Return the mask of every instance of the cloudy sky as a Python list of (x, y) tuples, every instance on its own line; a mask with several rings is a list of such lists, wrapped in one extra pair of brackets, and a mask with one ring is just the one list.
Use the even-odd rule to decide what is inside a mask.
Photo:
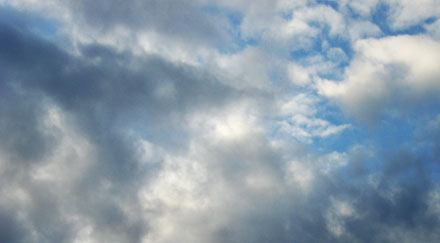
[(187, 0), (0, 0), (0, 243), (99, 243), (158, 243), (389, 242), (440, 242), (440, 0)]

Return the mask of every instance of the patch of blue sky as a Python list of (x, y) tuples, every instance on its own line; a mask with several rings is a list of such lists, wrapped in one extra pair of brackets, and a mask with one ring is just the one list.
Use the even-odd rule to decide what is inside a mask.
[(59, 25), (56, 21), (47, 19), (35, 19), (33, 25), (34, 23), (34, 26), (35, 30), (45, 36), (49, 37), (53, 36), (57, 34), (58, 27)]
[(438, 183), (440, 183), (440, 149), (439, 142), (440, 138), (440, 134), (437, 130), (437, 133), (423, 134), (426, 136), (422, 136), (416, 133), (416, 138), (412, 141), (416, 141), (411, 143), (406, 146), (408, 151), (410, 151), (417, 156), (418, 160), (424, 163), (424, 168), (428, 171), (431, 178)]
[(330, 104), (326, 101), (322, 101), (317, 104), (319, 111), (316, 115), (316, 119), (317, 118), (327, 121), (333, 126), (351, 125), (339, 133), (331, 135), (324, 137), (316, 137), (313, 141), (313, 143), (317, 149), (327, 152), (335, 151), (340, 152), (346, 151), (352, 147), (353, 145), (363, 143), (367, 139), (367, 135), (364, 129), (358, 125), (354, 119), (346, 116), (337, 106)]
[(345, 7), (347, 11), (345, 11), (345, 15), (344, 18), (347, 19), (358, 19), (363, 17), (354, 9), (353, 9), (348, 3)]
[(352, 48), (351, 41), (345, 36), (337, 34), (335, 35), (331, 35), (329, 26), (325, 25), (322, 29), (322, 33), (320, 37), (321, 48), (322, 47), (324, 42), (327, 44), (328, 48), (340, 48), (345, 54), (348, 57), (347, 64), (352, 57), (353, 57), (354, 53)]
[(211, 4), (207, 4), (201, 9), (207, 14), (213, 16), (226, 16), (232, 25), (236, 27), (240, 26), (243, 17), (242, 14), (236, 11), (231, 10), (224, 7), (221, 7), (217, 5)]
[[(351, 146), (358, 144), (367, 144), (375, 148), (379, 154), (370, 158), (366, 157), (362, 157), (364, 169), (370, 172), (379, 171), (383, 171), (388, 166), (393, 163), (400, 163), (383, 156), (390, 154), (399, 159), (411, 161), (417, 161), (414, 163), (423, 163), (423, 167), (428, 171), (433, 179), (440, 182), (440, 154), (438, 146), (438, 141), (440, 134), (432, 135), (430, 131), (426, 129), (426, 125), (440, 114), (440, 108), (432, 105), (427, 105), (424, 107), (418, 107), (418, 109), (407, 111), (410, 115), (399, 117), (382, 116), (381, 119), (376, 127), (368, 127), (361, 124), (357, 124), (353, 121), (354, 126), (350, 129), (346, 129), (343, 133), (335, 136), (317, 139), (314, 141), (313, 146), (323, 151), (348, 151)], [(413, 175), (414, 171), (408, 170), (399, 176), (399, 180), (409, 180)], [(326, 116), (327, 120), (332, 121), (331, 117)], [(340, 171), (343, 173), (348, 168), (344, 168)], [(408, 156), (412, 156), (412, 159), (407, 159)]]
[(291, 50), (289, 54), (289, 60), (298, 62), (308, 57), (317, 55), (322, 54), (322, 44), (323, 38), (320, 36), (315, 37), (317, 38), (312, 38), (308, 40), (311, 42), (309, 46), (299, 48), (295, 47), (295, 43), (292, 43), (291, 48)]
[[(320, 153), (330, 153), (334, 151), (339, 152), (344, 152), (348, 150), (356, 144), (362, 144), (367, 138), (367, 132), (358, 126), (351, 126), (338, 133), (323, 137), (316, 136), (310, 137), (309, 143), (305, 143)], [(332, 126), (338, 126), (347, 124), (350, 125), (354, 123), (354, 119), (345, 116), (339, 108), (324, 101), (322, 101), (317, 104), (318, 110), (317, 114), (315, 114), (312, 118), (325, 120)], [(268, 117), (264, 118), (268, 121), (268, 126), (265, 131), (269, 131), (268, 137), (272, 139), (284, 139), (282, 140), (304, 143), (304, 142), (304, 138), (297, 138), (282, 131), (281, 123), (285, 123), (296, 126), (289, 121), (290, 117), (289, 115), (273, 117)], [(310, 92), (306, 90), (302, 92), (297, 90), (298, 93)], [(301, 128), (308, 130), (305, 126)]]
[(313, 50), (302, 48), (300, 49), (298, 49), (290, 51), (289, 56), (289, 60), (294, 61), (300, 61), (305, 58), (308, 57), (321, 53), (315, 50)]
[[(364, 130), (357, 128), (359, 127), (351, 126), (338, 133), (330, 135), (325, 137), (314, 137), (312, 145), (314, 149), (323, 153), (340, 152), (345, 152), (349, 150), (354, 146), (360, 144), (364, 143), (367, 139), (367, 137)], [(332, 125), (337, 125), (336, 123)]]
[(9, 7), (0, 7), (0, 21), (9, 23), (14, 26), (14, 25), (19, 27), (28, 29), (32, 31), (40, 36), (47, 37), (52, 37), (56, 35), (59, 27), (59, 23), (53, 19), (46, 18), (39, 16), (35, 15), (31, 15), (28, 13), (22, 12), (16, 9)]
[(325, 0), (317, 0), (316, 2), (319, 4), (321, 4), (329, 6), (335, 10), (337, 11), (339, 8), (339, 3), (337, 1)]
[(329, 44), (330, 47), (336, 47), (342, 49), (347, 57), (348, 57), (348, 60), (345, 62), (348, 63), (350, 59), (351, 60), (354, 54), (350, 40), (347, 39), (338, 35), (337, 35), (333, 37), (332, 36), (328, 36), (326, 39)]
[[(316, 56), (321, 56), (323, 60), (331, 63), (335, 66), (330, 70), (326, 70), (318, 71), (317, 74), (320, 78), (332, 80), (341, 80), (345, 68), (349, 65), (351, 60), (353, 56), (353, 53), (350, 42), (340, 37), (331, 37), (327, 39), (318, 38), (314, 39), (313, 47), (308, 49), (305, 48), (291, 51), (288, 59), (302, 64), (306, 66), (312, 64), (308, 58)], [(342, 52), (339, 57), (330, 56), (328, 51), (332, 48), (339, 48)], [(326, 49), (322, 49), (323, 41), (325, 41), (330, 44)]]
[[(426, 168), (429, 172), (430, 170), (430, 177), (435, 181), (438, 183), (440, 183), (440, 155), (439, 153), (435, 154), (430, 153), (431, 156), (427, 158), (432, 162), (426, 165)], [(438, 147), (437, 149), (439, 149)]]
[(397, 149), (403, 145), (403, 144), (407, 143), (413, 139), (414, 132), (417, 125), (403, 119), (383, 119), (380, 123), (376, 131), (372, 131), (373, 135), (371, 136), (375, 144), (384, 149), (388, 149), (392, 150)]
[(299, 59), (310, 56), (318, 54), (323, 54), (324, 56), (324, 51), (329, 48), (333, 48), (337, 47), (344, 51), (344, 52), (350, 60), (353, 55), (353, 51), (350, 40), (343, 36), (339, 35), (330, 35), (330, 30), (329, 26), (325, 25), (315, 22), (311, 22), (310, 25), (317, 28), (321, 29), (321, 34), (310, 40), (313, 43), (306, 48), (297, 49), (293, 49), (290, 53), (290, 57), (292, 60)]
[(425, 130), (425, 126), (431, 121), (436, 118), (437, 114), (440, 114), (440, 110), (439, 107), (435, 108), (428, 105), (425, 107), (417, 107), (417, 109), (407, 111), (407, 113), (398, 117), (382, 116), (380, 121), (376, 128), (370, 129), (368, 136), (372, 143), (379, 148), (386, 150), (397, 150), (404, 148), (416, 154), (427, 154), (429, 151), (426, 146), (414, 146), (417, 144), (417, 140), (424, 140), (419, 138), (420, 134), (429, 133), (429, 131)]
[(422, 34), (426, 32), (426, 30), (423, 25), (425, 24), (435, 22), (436, 18), (429, 17), (420, 23), (415, 25), (410, 26), (402, 29), (394, 30), (391, 27), (389, 23), (390, 9), (389, 5), (385, 3), (378, 3), (373, 10), (371, 16), (371, 21), (378, 26), (385, 36), (406, 35), (413, 35)]
[(437, 21), (439, 19), (436, 17), (431, 17), (427, 18), (424, 22), (426, 24), (431, 24)]
[(414, 147), (418, 135), (420, 131), (429, 121), (434, 119), (440, 111), (429, 107), (422, 108), (410, 116), (406, 119), (389, 117), (381, 117), (377, 127), (369, 127), (364, 124), (357, 123), (355, 119), (345, 116), (338, 108), (324, 103), (318, 104), (321, 108), (316, 117), (327, 121), (334, 125), (352, 124), (352, 126), (344, 130), (340, 133), (324, 137), (314, 137), (311, 145), (315, 149), (323, 153), (335, 151), (340, 152), (348, 151), (352, 147), (358, 144), (369, 144), (382, 150), (398, 151), (404, 148), (414, 154), (426, 157), (430, 155), (430, 159), (424, 159), (432, 161), (438, 160), (439, 153), (433, 155), (431, 151), (437, 151), (426, 144), (420, 146)]
[(230, 28), (228, 28), (228, 33), (233, 39), (233, 45), (227, 45), (226, 47), (222, 46), (218, 47), (219, 52), (223, 54), (229, 54), (237, 52), (244, 49), (248, 46), (254, 46), (258, 44), (259, 40), (255, 38), (248, 38), (243, 36), (241, 30), (241, 24), (243, 19), (243, 15), (240, 12), (231, 10), (227, 8), (212, 4), (206, 4), (202, 9), (206, 14), (215, 17), (221, 17), (226, 18), (230, 25)]
[(330, 80), (337, 81), (341, 81), (343, 78), (344, 71), (343, 70), (342, 71), (343, 67), (340, 63), (339, 66), (337, 66), (332, 70), (330, 72), (326, 71), (326, 72), (321, 71), (317, 72), (317, 74), (320, 78)]

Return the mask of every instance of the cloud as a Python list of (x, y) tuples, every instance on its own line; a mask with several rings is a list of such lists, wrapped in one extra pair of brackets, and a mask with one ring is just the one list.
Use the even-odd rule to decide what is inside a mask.
[[(10, 26), (3, 26), (1, 61), (7, 69), (2, 75), (3, 98), (2, 107), (1, 132), (7, 140), (2, 140), (2, 152), (5, 159), (2, 164), (2, 173), (5, 177), (2, 189), (4, 196), (14, 191), (23, 192), (17, 196), (5, 197), (3, 203), (24, 212), (23, 218), (31, 228), (27, 230), (32, 237), (32, 241), (66, 242), (73, 241), (77, 237), (84, 237), (94, 241), (125, 242), (138, 242), (148, 229), (148, 221), (136, 215), (136, 211), (141, 210), (137, 197), (137, 182), (153, 171), (154, 164), (144, 164), (138, 154), (134, 141), (127, 132), (132, 129), (144, 134), (157, 144), (170, 148), (184, 143), (185, 130), (182, 123), (175, 120), (167, 123), (168, 117), (180, 117), (183, 121), (188, 114), (208, 104), (203, 97), (208, 97), (220, 107), (221, 101), (235, 92), (215, 81), (211, 87), (206, 79), (199, 85), (190, 85), (198, 80), (189, 67), (179, 67), (155, 57), (147, 60), (137, 60), (154, 71), (140, 70), (125, 61), (134, 60), (132, 56), (118, 53), (99, 45), (84, 46), (81, 58), (73, 57), (51, 44), (30, 34)], [(174, 92), (169, 96), (162, 84), (165, 79)], [(22, 204), (23, 197), (30, 201), (20, 209), (12, 206)], [(174, 140), (173, 132), (182, 134), (181, 141)], [(169, 137), (164, 136), (163, 129), (167, 130)], [(48, 227), (47, 232), (43, 231), (42, 226)], [(219, 100), (212, 100), (218, 94)], [(185, 92), (196, 92), (191, 95)]]
[(371, 37), (376, 37), (380, 36), (381, 32), (380, 28), (376, 25), (368, 21), (355, 21), (349, 25), (349, 30), (348, 30), (350, 38), (354, 40), (359, 39), (361, 39)]
[(387, 36), (370, 17), (379, 1), (348, 1), (337, 3), (326, 1), (134, 1), (129, 3), (118, 1), (1, 1), (0, 33), (0, 242), (24, 242), (344, 242), (435, 242), (440, 239), (439, 188), (439, 86), (438, 80), (439, 44), (434, 31), (436, 20), (423, 21), (437, 15), (433, 12), (408, 20), (405, 13), (390, 2), (389, 23), (426, 27), (426, 32), (410, 35)]
[(439, 53), (440, 47), (439, 43), (425, 36), (404, 36), (388, 37), (380, 39), (369, 39), (357, 41), (355, 46), (356, 56), (349, 66), (345, 71), (345, 76), (343, 82), (336, 82), (324, 80), (317, 83), (317, 88), (319, 93), (338, 102), (350, 113), (365, 121), (374, 119), (382, 113), (385, 107), (396, 102), (402, 103), (408, 101), (415, 105), (424, 97), (432, 95), (439, 90), (438, 80), (439, 72), (435, 65), (440, 59)]
[(390, 14), (389, 18), (391, 27), (395, 29), (401, 29), (410, 27), (418, 24), (431, 18), (439, 18), (440, 8), (438, 4), (435, 0), (426, 0), (420, 1), (416, 3), (412, 1), (405, 0), (401, 1), (389, 0), (385, 1), (390, 5)]
[(369, 0), (365, 1), (359, 0), (347, 0), (342, 2), (345, 4), (342, 6), (347, 7), (348, 7), (354, 11), (362, 16), (369, 16), (376, 6), (376, 5), (380, 3), (380, 0)]
[(311, 76), (310, 71), (309, 71), (304, 67), (301, 66), (295, 63), (290, 63), (288, 67), (288, 74), (290, 79), (294, 84), (299, 85), (305, 85), (311, 82), (310, 74)]
[(282, 131), (301, 141), (308, 143), (311, 143), (315, 137), (326, 137), (332, 135), (337, 134), (350, 127), (350, 125), (348, 124), (335, 125), (324, 119), (318, 117), (318, 110), (316, 107), (319, 100), (318, 98), (311, 95), (303, 94), (299, 94), (288, 101), (280, 105), (280, 112), (279, 116), (284, 117), (279, 123), (278, 125)]

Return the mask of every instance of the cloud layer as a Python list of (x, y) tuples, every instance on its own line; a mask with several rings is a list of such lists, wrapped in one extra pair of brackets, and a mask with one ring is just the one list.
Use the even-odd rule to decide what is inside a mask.
[(440, 240), (440, 74), (437, 67), (440, 60), (440, 46), (438, 30), (440, 11), (438, 1), (428, 0), (418, 2), (385, 0), (363, 1), (228, 1), (54, 1), (0, 0), (0, 242), (143, 242), (147, 243), (190, 242), (436, 242)]

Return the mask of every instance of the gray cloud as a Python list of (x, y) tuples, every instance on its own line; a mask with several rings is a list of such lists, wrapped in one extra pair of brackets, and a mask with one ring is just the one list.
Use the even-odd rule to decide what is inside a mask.
[[(196, 73), (192, 67), (174, 65), (156, 57), (139, 60), (135, 67), (131, 62), (135, 58), (127, 54), (119, 54), (104, 46), (84, 46), (84, 57), (78, 59), (71, 56), (55, 46), (15, 26), (2, 25), (1, 50), (1, 60), (4, 71), (2, 75), (1, 131), (2, 135), (2, 151), (12, 156), (3, 163), (14, 172), (5, 178), (4, 190), (9, 190), (9, 183), (15, 184), (31, 198), (31, 208), (24, 208), (26, 216), (37, 235), (34, 241), (43, 242), (70, 242), (75, 233), (64, 214), (76, 213), (94, 225), (99, 239), (109, 242), (139, 242), (148, 224), (141, 219), (127, 218), (126, 212), (121, 211), (121, 203), (136, 208), (139, 180), (154, 169), (141, 166), (135, 152), (134, 141), (126, 133), (126, 129), (135, 129), (159, 144), (172, 149), (173, 145), (185, 146), (185, 116), (197, 110), (210, 109), (214, 106), (223, 106), (235, 93), (214, 80), (204, 71)], [(65, 112), (80, 134), (92, 143), (97, 156), (84, 158), (92, 166), (68, 185), (60, 185), (58, 189), (31, 179), (21, 179), (21, 175), (32, 178), (36, 168), (32, 165), (19, 165), (25, 161), (40, 163), (43, 169), (48, 156), (55, 152), (54, 147), (61, 139), (59, 134), (47, 134), (44, 127), (44, 117), (48, 115), (47, 105), (55, 105)], [(157, 92), (163, 82), (169, 83), (172, 94)], [(95, 64), (87, 62), (95, 58), (104, 59), (103, 63)], [(74, 155), (62, 163), (78, 163)], [(100, 187), (102, 183), (109, 183), (111, 188), (103, 191)], [(63, 197), (57, 190), (67, 190), (69, 199)], [(13, 235), (7, 236), (14, 242)]]
[(65, 1), (64, 3), (75, 17), (103, 31), (122, 25), (130, 29), (146, 31), (153, 30), (175, 38), (180, 38), (184, 41), (202, 44), (211, 44), (222, 40), (226, 40), (227, 36), (223, 29), (219, 28), (218, 24), (201, 11), (200, 6), (194, 2), (188, 1), (158, 1), (154, 0), (144, 1), (133, 1), (129, 2), (116, 0), (111, 2), (105, 1), (95, 1), (91, 3), (88, 1)]
[[(354, 145), (345, 152), (326, 152), (315, 147), (271, 134), (266, 131), (281, 99), (276, 92), (225, 85), (214, 68), (174, 62), (157, 55), (139, 55), (100, 43), (78, 43), (75, 52), (38, 35), (26, 24), (0, 21), (0, 242), (299, 242), (437, 242), (440, 238), (440, 219), (438, 173), (439, 119), (421, 119), (420, 124), (426, 126), (396, 149), (385, 149), (378, 145)], [(94, 28), (112, 28), (115, 23), (122, 23), (136, 30), (145, 26), (172, 36), (179, 35), (201, 39), (218, 38), (218, 33), (208, 31), (215, 23), (207, 22), (196, 6), (179, 3), (146, 2), (123, 5), (115, 0), (106, 11), (101, 2), (94, 2), (96, 7), (82, 1), (73, 3), (72, 10)], [(299, 101), (286, 108), (309, 114), (312, 105)], [(176, 14), (171, 20), (164, 12)], [(186, 25), (193, 31), (186, 36)], [(170, 20), (180, 22), (174, 26)]]

